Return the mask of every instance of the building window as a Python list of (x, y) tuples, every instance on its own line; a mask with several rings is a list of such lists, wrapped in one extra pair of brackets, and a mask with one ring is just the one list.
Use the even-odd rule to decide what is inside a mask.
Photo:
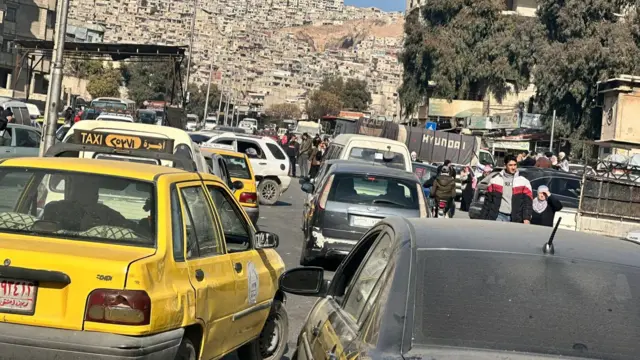
[(7, 9), (5, 13), (5, 17), (4, 21), (11, 22), (16, 22), (17, 9), (12, 7), (7, 7)]
[(46, 23), (47, 28), (52, 29), (55, 27), (56, 13), (56, 12), (51, 10), (47, 10), (47, 14)]
[(4, 39), (2, 45), (2, 51), (5, 52), (12, 53), (14, 49), (15, 45), (14, 46), (14, 41), (10, 40)]

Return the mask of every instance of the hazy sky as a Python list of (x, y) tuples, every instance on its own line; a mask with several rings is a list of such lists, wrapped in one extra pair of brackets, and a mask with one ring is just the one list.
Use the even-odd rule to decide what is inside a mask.
[(382, 9), (386, 11), (404, 11), (406, 3), (404, 0), (345, 0), (345, 5), (353, 5), (361, 7), (376, 7)]

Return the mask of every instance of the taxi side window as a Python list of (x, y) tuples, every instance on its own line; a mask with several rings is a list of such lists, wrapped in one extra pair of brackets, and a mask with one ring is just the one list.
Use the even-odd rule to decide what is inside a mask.
[(0, 146), (12, 146), (12, 137), (11, 128), (6, 128), (6, 129), (0, 138)]
[(220, 244), (221, 237), (214, 223), (210, 205), (201, 186), (196, 187), (182, 188), (181, 192), (184, 203), (187, 240), (187, 259), (202, 257), (207, 257), (222, 254), (223, 250)]
[(380, 289), (376, 284), (380, 281), (381, 276), (390, 260), (392, 242), (389, 233), (384, 233), (375, 246), (371, 248), (365, 260), (360, 267), (357, 274), (352, 281), (343, 305), (344, 310), (349, 314), (357, 321), (361, 318), (363, 311), (366, 307), (370, 308), (371, 304), (375, 299)]
[(241, 211), (237, 206), (228, 193), (219, 187), (208, 185), (207, 188), (210, 193), (221, 220), (226, 244), (229, 252), (245, 251), (250, 249), (251, 245), (251, 237), (247, 222), (244, 217)]
[(182, 208), (178, 194), (177, 190), (175, 188), (171, 190), (171, 205), (172, 227), (172, 237), (173, 253), (173, 257), (175, 261), (184, 261), (184, 238), (183, 217)]

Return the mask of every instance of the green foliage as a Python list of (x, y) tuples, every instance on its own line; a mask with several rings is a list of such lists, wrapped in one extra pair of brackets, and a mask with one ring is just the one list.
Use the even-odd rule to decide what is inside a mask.
[(299, 108), (296, 104), (286, 103), (279, 104), (275, 104), (270, 106), (266, 111), (266, 115), (273, 120), (298, 119), (301, 117), (301, 112)]
[(88, 75), (88, 80), (87, 91), (93, 98), (102, 97), (120, 97), (120, 86), (122, 82), (122, 77), (120, 69), (114, 69), (110, 67), (103, 67), (100, 62), (100, 67), (87, 68), (91, 69)]
[(337, 115), (343, 107), (343, 103), (340, 97), (334, 93), (322, 90), (318, 90), (313, 92), (306, 104), (306, 109), (309, 119), (316, 120), (321, 118), (326, 115), (335, 114)]
[[(166, 62), (139, 62), (128, 64), (125, 70), (125, 79), (130, 98), (139, 104), (146, 100), (155, 100), (170, 101), (171, 97), (174, 78), (173, 63), (166, 60)], [(174, 90), (175, 99), (179, 99), (180, 88), (179, 83), (182, 80), (176, 76), (176, 82)]]
[(372, 101), (371, 93), (367, 88), (367, 82), (363, 80), (353, 79), (349, 79), (345, 82), (343, 78), (338, 76), (330, 76), (325, 78), (324, 78), (319, 90), (325, 92), (333, 94), (339, 97), (344, 108), (359, 111), (367, 110)]
[(627, 6), (636, 2), (627, 0), (594, 0), (586, 2), (579, 0), (566, 0), (562, 2), (550, 0), (540, 0), (538, 13), (540, 22), (544, 27), (545, 42), (537, 50), (537, 64), (534, 74), (535, 84), (538, 90), (537, 101), (543, 111), (550, 112), (555, 109), (568, 132), (575, 138), (594, 138), (599, 131), (601, 108), (596, 107), (597, 82), (623, 74), (637, 74), (640, 69), (637, 60), (640, 56), (635, 21), (622, 21), (618, 14)]
[[(196, 84), (189, 84), (188, 90), (190, 93), (190, 100), (186, 107), (187, 114), (195, 114), (202, 118), (206, 118), (206, 114), (204, 114), (205, 102), (206, 102), (207, 86), (206, 84), (201, 85), (199, 89)], [(220, 97), (220, 92), (216, 85), (212, 83), (210, 91), (208, 110), (209, 113), (216, 112), (218, 108)]]
[(99, 60), (87, 58), (73, 58), (65, 60), (64, 69), (64, 74), (67, 75), (83, 79), (102, 73), (104, 69), (103, 62)]
[(505, 5), (503, 0), (430, 0), (427, 5), (409, 15), (405, 24), (405, 36), (404, 50), (400, 57), (404, 67), (403, 83), (399, 90), (402, 104), (406, 114), (413, 114), (429, 95), (429, 82), (437, 84), (434, 95), (449, 99), (483, 100), (490, 92), (500, 100), (512, 86), (516, 91), (528, 85), (534, 62), (534, 57), (537, 35), (541, 31), (534, 21), (520, 17), (502, 15)]

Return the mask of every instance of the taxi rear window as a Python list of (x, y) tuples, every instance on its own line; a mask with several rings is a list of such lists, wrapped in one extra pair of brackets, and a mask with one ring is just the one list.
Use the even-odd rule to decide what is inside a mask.
[(231, 177), (243, 179), (252, 179), (250, 174), (248, 165), (245, 158), (238, 157), (226, 155), (223, 155), (227, 163), (228, 170)]
[(424, 346), (449, 346), (538, 353), (573, 357), (607, 359), (637, 359), (640, 352), (640, 344), (637, 339), (640, 328), (638, 299), (640, 295), (640, 268), (582, 260), (532, 255), (483, 252), (472, 251), (421, 250), (418, 254), (416, 308), (414, 344)]
[(153, 183), (112, 176), (38, 169), (4, 167), (0, 169), (0, 232), (24, 233), (31, 235), (83, 241), (150, 247), (155, 246), (155, 188)]

